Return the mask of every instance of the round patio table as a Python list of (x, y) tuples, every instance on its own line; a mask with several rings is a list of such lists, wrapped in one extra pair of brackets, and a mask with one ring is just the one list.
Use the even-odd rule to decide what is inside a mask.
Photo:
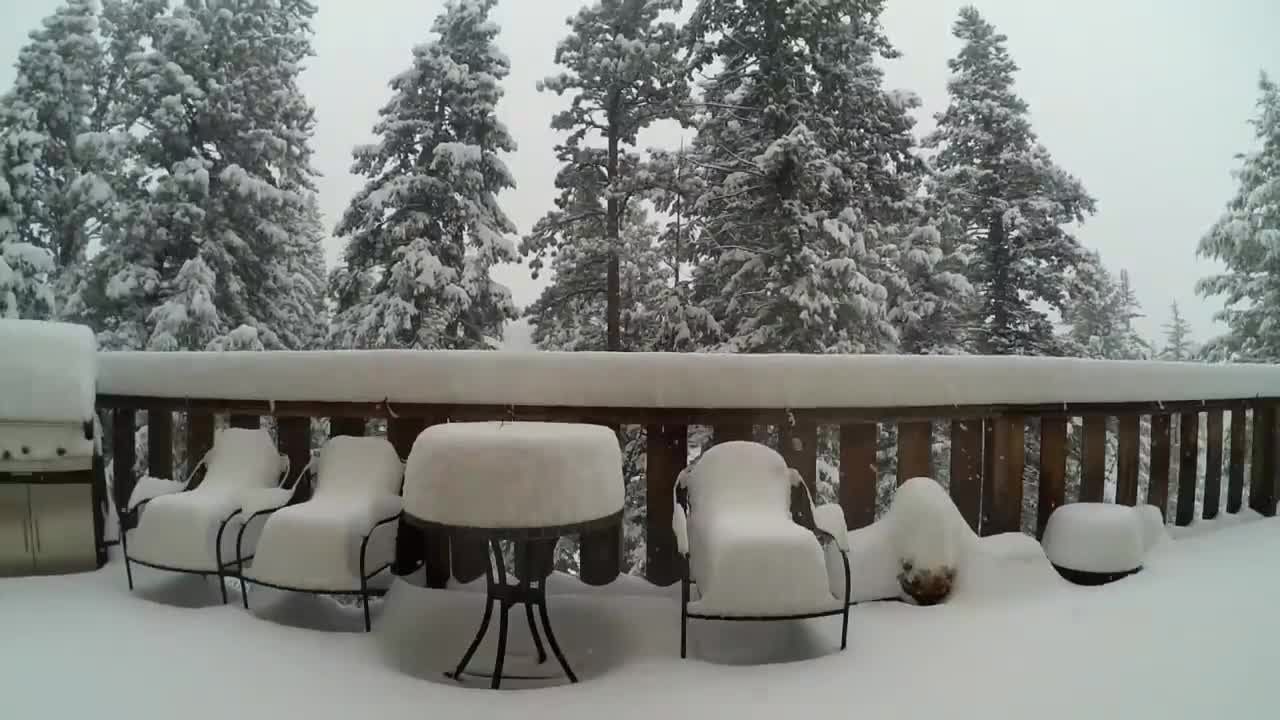
[[(509, 610), (523, 604), (540, 664), (547, 659), (535, 621), (535, 608), (549, 647), (571, 683), (578, 682), (552, 630), (547, 608), (546, 581), (552, 570), (555, 544), (562, 536), (589, 533), (620, 525), (623, 506), (623, 484), (620, 447), (613, 431), (603, 426), (571, 423), (492, 422), (488, 423), (451, 423), (429, 427), (418, 436), (405, 467), (404, 516), (406, 524), (445, 534), (458, 543), (484, 543), (490, 556), (485, 568), (487, 592), (485, 609), (477, 633), (451, 676), (459, 681), (488, 630), (496, 603), (499, 611), (497, 649), (490, 687), (500, 688), (507, 649)], [(504, 555), (504, 543), (511, 545), (518, 573), (508, 573)]]

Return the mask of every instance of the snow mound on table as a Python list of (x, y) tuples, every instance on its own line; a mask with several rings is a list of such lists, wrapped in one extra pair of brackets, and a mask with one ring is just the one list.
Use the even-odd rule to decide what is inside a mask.
[(840, 599), (832, 594), (827, 565), (819, 542), (812, 532), (795, 523), (790, 512), (791, 474), (782, 457), (770, 448), (752, 442), (729, 442), (715, 446), (702, 455), (686, 476), (690, 507), (689, 530), (691, 571), (700, 596), (689, 606), (692, 613), (733, 616), (799, 614), (840, 608)]
[(419, 519), (461, 526), (500, 528), (546, 527), (598, 520), (623, 509), (622, 457), (616, 434), (604, 426), (566, 423), (510, 422), (480, 422), (437, 425), (424, 430), (415, 442), (407, 463), (404, 496), (405, 511)]
[(1106, 573), (1128, 572), (1140, 568), (1147, 549), (1147, 538), (1154, 533), (1143, 529), (1149, 524), (1136, 509), (1128, 506), (1102, 503), (1074, 503), (1058, 507), (1050, 517), (1045, 529), (1043, 544), (1049, 560), (1056, 566), (1081, 572)]
[(320, 590), (358, 590), (360, 586), (360, 546), (364, 536), (371, 535), (365, 558), (365, 575), (392, 561), (397, 524), (389, 523), (373, 531), (375, 522), (398, 515), (402, 502), (398, 494), (405, 469), (392, 445), (385, 438), (340, 436), (328, 440), (320, 454), (314, 494), (310, 500), (267, 515), (247, 577), (283, 586)]
[(28, 320), (0, 319), (0, 377), (0, 420), (41, 423), (67, 422), (76, 424), (93, 421), (94, 413), (96, 376), (96, 344), (92, 332), (86, 326)]

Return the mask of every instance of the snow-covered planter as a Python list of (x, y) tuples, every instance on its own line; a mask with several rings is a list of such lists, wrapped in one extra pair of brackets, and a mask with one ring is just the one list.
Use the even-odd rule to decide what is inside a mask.
[(942, 602), (950, 593), (962, 555), (976, 537), (948, 494), (938, 483), (928, 478), (918, 477), (907, 480), (896, 492), (884, 522), (888, 523), (888, 534), (897, 564), (897, 579), (902, 591), (923, 606)]
[(1074, 503), (1058, 507), (1050, 517), (1045, 530), (1043, 544), (1047, 557), (1058, 572), (1068, 581), (1083, 585), (1098, 585), (1112, 582), (1141, 570), (1147, 550), (1157, 542), (1163, 532), (1163, 521), (1157, 508), (1150, 506), (1140, 508), (1104, 503)]

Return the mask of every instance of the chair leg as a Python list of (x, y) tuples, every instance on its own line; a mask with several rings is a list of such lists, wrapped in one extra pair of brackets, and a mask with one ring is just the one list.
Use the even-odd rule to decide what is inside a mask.
[(239, 577), (242, 595), (242, 602), (244, 610), (248, 610), (250, 609), (248, 600), (247, 585), (243, 575), (243, 571), (241, 570)]
[(847, 640), (849, 617), (849, 608), (847, 604), (845, 604), (842, 621), (841, 642), (841, 651), (845, 650), (847, 647)]
[(510, 605), (504, 602), (500, 602), (499, 633), (495, 661), (491, 681), (491, 689), (499, 689), (501, 683), (506, 651)]
[(134, 584), (132, 576), (130, 561), (126, 553), (125, 558), (125, 562), (128, 588), (131, 592), (134, 588)]
[(687, 658), (687, 635), (688, 613), (688, 606), (690, 591), (689, 582), (687, 578), (682, 579), (681, 600), (681, 620), (680, 643), (680, 655), (681, 659)]
[(365, 632), (371, 632), (371, 622), (369, 600), (369, 596), (367, 588), (367, 581), (362, 573), (361, 580), (361, 595), (363, 610)]

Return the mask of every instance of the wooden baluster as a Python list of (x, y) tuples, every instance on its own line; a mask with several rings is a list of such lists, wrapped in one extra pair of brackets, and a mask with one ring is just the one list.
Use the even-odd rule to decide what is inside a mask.
[(1212, 410), (1207, 413), (1207, 438), (1206, 467), (1203, 518), (1210, 519), (1216, 517), (1219, 513), (1220, 504), (1223, 448), (1223, 410)]
[[(425, 586), (433, 588), (443, 588), (447, 586), (451, 570), (449, 534), (436, 530), (423, 531), (403, 520), (398, 524), (393, 573), (401, 576), (410, 574), (420, 566), (424, 566)], [(444, 422), (446, 418), (405, 418), (389, 418), (387, 428), (387, 436), (402, 460), (407, 460), (418, 435), (427, 427)]]
[(361, 437), (366, 434), (367, 426), (367, 419), (359, 417), (330, 417), (330, 437), (344, 436)]
[(984, 498), (981, 529), (983, 536), (1006, 532), (1017, 532), (1020, 528), (1023, 478), (1025, 461), (1025, 443), (1024, 420), (1019, 416), (1003, 416), (987, 420), (984, 427), (984, 477), (983, 482)]
[(1246, 458), (1249, 458), (1248, 437), (1248, 411), (1243, 404), (1231, 408), (1230, 437), (1230, 455), (1228, 479), (1227, 505), (1226, 509), (1228, 513), (1238, 513), (1242, 508)]
[(171, 412), (167, 410), (153, 410), (147, 410), (147, 446), (148, 472), (151, 476), (160, 478), (173, 479), (173, 417)]
[(1116, 503), (1135, 507), (1137, 501), (1139, 466), (1140, 416), (1130, 414), (1118, 416), (1117, 474)]
[(1199, 414), (1194, 411), (1180, 414), (1180, 456), (1177, 501), (1175, 521), (1178, 526), (1189, 525), (1194, 520), (1197, 483), (1198, 463)]
[(1147, 503), (1157, 506), (1167, 521), (1168, 513), (1169, 474), (1171, 459), (1171, 444), (1170, 440), (1171, 426), (1170, 414), (1160, 414), (1151, 416), (1151, 451)]
[[(126, 508), (136, 482), (134, 469), (136, 456), (135, 436), (136, 428), (136, 413), (129, 409), (115, 409), (112, 414), (112, 438), (113, 492), (115, 505), (119, 512)], [(127, 529), (121, 528), (122, 533)]]
[(686, 467), (688, 452), (688, 427), (684, 425), (648, 425), (646, 429), (646, 577), (650, 582), (660, 585), (668, 585), (680, 579), (679, 560), (672, 523), (674, 509), (673, 490), (680, 472)]
[(712, 445), (733, 441), (750, 441), (754, 440), (754, 425), (747, 423), (716, 423), (713, 428)]
[(898, 441), (897, 480), (899, 485), (913, 477), (928, 477), (932, 476), (931, 465), (931, 423), (927, 421), (898, 422)]
[(984, 420), (977, 418), (963, 419), (951, 422), (950, 487), (950, 495), (963, 516), (976, 533), (979, 529), (981, 516), (983, 473)]
[(229, 424), (231, 428), (256, 429), (260, 428), (261, 421), (261, 417), (257, 415), (235, 414), (231, 414), (229, 420)]
[(1265, 405), (1254, 408), (1253, 437), (1253, 459), (1250, 482), (1249, 507), (1264, 516), (1271, 516), (1275, 514), (1276, 492), (1276, 431), (1277, 411), (1275, 405)]
[(1082, 450), (1083, 458), (1079, 502), (1102, 502), (1104, 498), (1106, 463), (1106, 416), (1091, 415), (1083, 418), (1083, 439)]
[(869, 525), (875, 520), (878, 472), (876, 466), (876, 452), (879, 433), (878, 425), (874, 423), (859, 423), (840, 426), (840, 474), (839, 497), (848, 528), (852, 530)]
[(1066, 452), (1066, 431), (1068, 418), (1059, 416), (1041, 418), (1041, 449), (1037, 528), (1036, 533), (1038, 538), (1042, 536), (1048, 520), (1053, 511), (1065, 502)]
[[(215, 423), (214, 415), (207, 413), (188, 412), (187, 416), (186, 449), (187, 472), (189, 476), (195, 468), (196, 464), (202, 460), (213, 446)], [(190, 487), (195, 488), (203, 481), (204, 472), (192, 476)]]
[[(294, 487), (297, 482), (307, 483), (306, 479), (299, 477), (311, 458), (311, 422), (309, 417), (279, 417), (277, 421), (277, 447), (289, 460), (289, 475), (287, 479), (287, 487)], [(295, 493), (296, 501), (303, 501), (309, 498), (313, 490), (310, 484), (306, 484)]]
[(791, 422), (784, 423), (780, 429), (781, 452), (788, 466), (798, 471), (808, 489), (808, 494), (801, 488), (792, 488), (791, 506), (793, 518), (802, 525), (811, 526), (813, 522), (808, 499), (812, 497), (814, 504), (818, 504), (817, 489), (817, 427), (815, 421), (808, 415), (797, 411), (792, 413)]

